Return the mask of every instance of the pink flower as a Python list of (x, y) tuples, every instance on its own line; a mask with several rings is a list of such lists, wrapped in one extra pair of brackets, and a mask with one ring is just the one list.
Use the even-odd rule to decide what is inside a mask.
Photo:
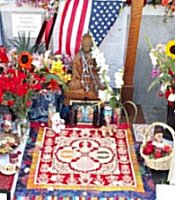
[(151, 77), (154, 78), (155, 78), (160, 75), (160, 70), (156, 68), (153, 68), (151, 73)]

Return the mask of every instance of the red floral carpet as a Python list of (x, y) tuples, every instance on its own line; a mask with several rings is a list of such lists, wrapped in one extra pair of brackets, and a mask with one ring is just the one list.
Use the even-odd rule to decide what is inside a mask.
[(115, 132), (113, 132), (113, 136), (102, 136), (101, 130), (92, 128), (68, 128), (61, 132), (61, 134), (55, 134), (49, 127), (39, 129), (38, 135), (29, 176), (27, 184), (27, 189), (46, 189), (51, 188), (54, 190), (80, 190), (87, 191), (91, 190), (100, 191), (129, 191), (144, 192), (144, 189), (140, 172), (135, 152), (131, 133), (129, 129), (119, 129)]

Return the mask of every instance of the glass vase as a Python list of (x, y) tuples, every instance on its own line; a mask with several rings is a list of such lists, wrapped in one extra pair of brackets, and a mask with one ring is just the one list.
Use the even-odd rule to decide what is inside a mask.
[(20, 119), (16, 119), (15, 122), (15, 129), (16, 129), (19, 136), (28, 136), (30, 132), (30, 121), (28, 119), (24, 118)]
[(113, 118), (114, 124), (118, 127), (119, 127), (121, 118), (122, 111), (121, 107), (118, 107), (114, 108), (113, 114)]
[(112, 119), (113, 109), (112, 108), (109, 104), (105, 104), (104, 107), (104, 118), (105, 124), (107, 127), (110, 123), (111, 125)]

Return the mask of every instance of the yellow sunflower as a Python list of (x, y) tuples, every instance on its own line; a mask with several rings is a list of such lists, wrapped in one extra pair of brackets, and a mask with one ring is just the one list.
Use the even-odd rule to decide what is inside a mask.
[(33, 59), (31, 54), (29, 52), (25, 51), (23, 52), (21, 52), (18, 57), (18, 62), (21, 68), (30, 69), (31, 68), (31, 64)]
[(175, 40), (173, 40), (169, 41), (166, 45), (165, 52), (165, 54), (173, 59), (175, 59)]

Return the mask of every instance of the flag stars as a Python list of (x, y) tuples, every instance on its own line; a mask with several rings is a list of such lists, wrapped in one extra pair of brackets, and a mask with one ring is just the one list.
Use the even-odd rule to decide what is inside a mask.
[(91, 19), (90, 21), (89, 28), (93, 35), (96, 43), (99, 45), (106, 35), (110, 28), (113, 24), (118, 16), (120, 9), (124, 4), (123, 2), (121, 5), (121, 2), (113, 1), (99, 1), (93, 0), (92, 5), (93, 3), (92, 8)]
[(99, 37), (99, 33), (97, 33), (98, 38)]

